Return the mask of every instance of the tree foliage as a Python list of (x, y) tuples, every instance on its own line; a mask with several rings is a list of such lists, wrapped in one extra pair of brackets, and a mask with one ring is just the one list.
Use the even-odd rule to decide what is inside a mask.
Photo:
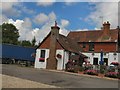
[(18, 43), (19, 34), (18, 30), (13, 24), (3, 23), (2, 26), (2, 43), (5, 43), (17, 45)]
[(35, 35), (34, 38), (32, 40), (32, 46), (35, 46), (36, 40)]
[(34, 35), (34, 39), (33, 37), (32, 41), (26, 40), (18, 41), (19, 35), (18, 29), (12, 24), (6, 23), (2, 23), (4, 24), (0, 25), (0, 35), (1, 39), (0, 37), (0, 42), (8, 44), (20, 45), (21, 46), (35, 47), (36, 39)]
[(30, 41), (24, 40), (23, 41), (19, 41), (19, 45), (24, 46), (26, 46), (31, 47), (32, 45)]

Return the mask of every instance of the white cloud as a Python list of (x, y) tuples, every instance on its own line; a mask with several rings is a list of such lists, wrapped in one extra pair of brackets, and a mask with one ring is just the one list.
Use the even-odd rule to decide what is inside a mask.
[(37, 2), (37, 5), (40, 6), (44, 6), (44, 7), (48, 6), (53, 5), (56, 0), (39, 0), (39, 2)]
[[(48, 15), (44, 14), (43, 16), (45, 15), (47, 19), (42, 21), (37, 22), (40, 23), (44, 22), (45, 23), (41, 26), (43, 27), (37, 28), (32, 28), (32, 22), (30, 18), (25, 18), (24, 20), (16, 19), (18, 20), (9, 19), (5, 22), (11, 23), (16, 26), (19, 31), (20, 36), (19, 39), (20, 40), (29, 40), (31, 41), (35, 35), (37, 42), (37, 43), (41, 42), (46, 36), (50, 31), (51, 30), (51, 26), (54, 26), (56, 19), (56, 14), (53, 12), (49, 13)], [(65, 25), (66, 27), (69, 23), (69, 21), (64, 19), (60, 20), (63, 22), (59, 25), (57, 26), (60, 26), (61, 30), (60, 28), (60, 34), (66, 35), (70, 32), (69, 31), (65, 29)], [(47, 22), (44, 21), (48, 20), (47, 21)], [(43, 20), (43, 17), (42, 18)]]
[(34, 22), (37, 24), (41, 24), (47, 22), (49, 18), (48, 17), (46, 14), (42, 13), (38, 14), (34, 19)]
[(56, 14), (53, 12), (51, 12), (48, 16), (50, 21), (55, 21), (56, 19)]
[(45, 24), (47, 22), (53, 21), (52, 22), (56, 20), (56, 16), (54, 12), (52, 12), (47, 15), (43, 13), (41, 13), (36, 16), (35, 16), (33, 21), (37, 24)]
[(8, 21), (8, 19), (4, 14), (0, 14), (0, 25), (3, 23)]
[(21, 11), (16, 9), (14, 6), (16, 6), (20, 3), (16, 1), (18, 0), (13, 0), (16, 2), (1, 2), (2, 4), (1, 9), (2, 7), (2, 13), (3, 13), (7, 16), (19, 16), (21, 12)]
[(18, 6), (20, 6), (22, 11), (27, 14), (34, 14), (36, 12), (34, 10), (30, 9), (25, 6), (24, 7), (21, 3), (21, 5)]
[[(20, 40), (30, 40), (31, 41), (35, 35), (37, 42), (37, 44), (43, 40), (47, 35), (50, 31), (51, 30), (51, 26), (55, 25), (54, 24), (54, 21), (50, 21), (46, 23), (40, 28), (32, 28), (31, 24), (31, 20), (28, 18), (23, 19), (25, 20), (19, 20), (19, 19), (14, 21), (13, 19), (9, 19), (8, 22), (9, 23), (11, 23), (16, 26), (19, 31), (20, 36), (19, 39)], [(62, 28), (61, 27), (64, 27), (62, 25), (58, 25), (60, 26), (61, 29), (60, 30), (60, 34), (62, 34), (66, 36), (68, 36), (66, 35), (70, 32), (64, 28)]]
[(61, 26), (63, 27), (67, 27), (69, 25), (69, 21), (64, 19), (62, 19), (61, 22)]
[(64, 0), (65, 4), (69, 6), (70, 6), (78, 2), (79, 1), (73, 0)]
[(33, 28), (32, 27), (32, 24), (30, 18), (25, 18), (24, 21), (23, 27), (25, 27), (29, 29)]
[[(95, 7), (96, 10), (89, 15), (86, 19), (86, 21), (90, 22), (89, 23), (93, 22), (93, 24), (96, 24), (99, 29), (102, 25), (101, 26), (103, 20), (104, 23), (105, 21), (109, 21), (111, 23), (111, 27), (114, 28), (116, 28), (118, 25), (118, 3), (114, 2), (103, 2), (101, 3), (92, 3), (96, 6)], [(102, 15), (103, 19), (102, 21), (102, 18), (100, 18)], [(90, 4), (92, 4), (91, 2)]]

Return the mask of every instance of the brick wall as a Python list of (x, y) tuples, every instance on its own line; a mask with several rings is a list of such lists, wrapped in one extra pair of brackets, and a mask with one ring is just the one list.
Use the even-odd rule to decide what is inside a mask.
[[(101, 49), (105, 52), (115, 52), (116, 51), (116, 47), (117, 43), (94, 43), (94, 51), (96, 52), (100, 52), (101, 50)], [(82, 49), (86, 52), (90, 51), (89, 50), (89, 43), (85, 43), (86, 47)], [(83, 43), (79, 43), (80, 46), (83, 47)]]
[[(49, 49), (50, 47), (50, 35), (49, 35), (42, 44), (41, 44), (39, 48), (44, 49)], [(55, 48), (59, 49), (63, 49), (61, 45), (57, 42), (57, 47)]]

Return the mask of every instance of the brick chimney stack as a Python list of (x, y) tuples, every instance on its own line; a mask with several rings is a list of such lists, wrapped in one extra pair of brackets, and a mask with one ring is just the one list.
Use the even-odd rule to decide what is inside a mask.
[(103, 34), (105, 35), (109, 35), (110, 25), (111, 24), (107, 21), (108, 22), (104, 22), (103, 25), (103, 31), (104, 29)]
[(57, 22), (55, 20), (55, 25), (51, 27), (51, 31), (50, 42), (50, 47), (49, 60), (47, 62), (47, 67), (45, 68), (50, 69), (54, 69), (52, 70), (57, 69), (57, 66), (56, 53), (57, 39), (58, 37), (59, 39), (59, 29), (61, 29), (57, 26)]

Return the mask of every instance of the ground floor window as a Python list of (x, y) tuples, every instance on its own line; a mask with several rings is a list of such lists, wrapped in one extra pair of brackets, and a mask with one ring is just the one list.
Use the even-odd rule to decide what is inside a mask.
[(108, 58), (104, 58), (104, 64), (108, 66)]
[(98, 65), (98, 58), (93, 58), (93, 65)]
[(40, 62), (44, 62), (45, 60), (45, 50), (41, 50), (39, 61)]

